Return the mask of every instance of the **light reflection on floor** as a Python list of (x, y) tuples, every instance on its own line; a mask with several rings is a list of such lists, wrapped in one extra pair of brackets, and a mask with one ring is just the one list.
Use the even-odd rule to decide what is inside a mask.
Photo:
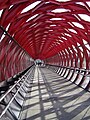
[(24, 106), (21, 113), (21, 120), (90, 120), (90, 93), (86, 92), (81, 88), (79, 88), (75, 85), (70, 82), (65, 80), (59, 76), (55, 73), (51, 73), (53, 72), (45, 68), (39, 68), (41, 69), (36, 68), (35, 70), (33, 82), (31, 91), (28, 92), (24, 103)]

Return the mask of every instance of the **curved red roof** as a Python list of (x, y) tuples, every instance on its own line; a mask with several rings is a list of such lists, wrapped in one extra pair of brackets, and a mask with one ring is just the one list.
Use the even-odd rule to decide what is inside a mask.
[[(1, 19), (0, 20), (0, 33), (1, 41), (0, 39), (1, 48), (0, 63), (3, 63), (0, 67), (2, 73), (1, 74), (1, 79), (5, 79), (3, 72), (5, 72), (7, 77), (9, 77), (22, 70), (29, 65), (29, 63), (25, 65), (24, 64), (24, 68), (20, 63), (22, 64), (30, 60), (29, 56), (34, 59), (40, 59), (45, 60), (52, 57), (56, 55), (58, 55), (59, 61), (63, 61), (62, 65), (77, 67), (81, 68), (90, 69), (90, 16), (90, 0), (37, 0), (8, 0), (0, 0)], [(17, 62), (21, 66), (17, 67)], [(10, 71), (6, 72), (5, 71), (6, 69)], [(10, 67), (14, 69), (11, 71)], [(5, 62), (5, 58), (6, 56), (6, 60)], [(9, 61), (11, 62), (9, 65)], [(19, 61), (23, 61), (22, 63)], [(6, 31), (7, 33), (4, 32)], [(17, 60), (18, 62), (15, 61)]]

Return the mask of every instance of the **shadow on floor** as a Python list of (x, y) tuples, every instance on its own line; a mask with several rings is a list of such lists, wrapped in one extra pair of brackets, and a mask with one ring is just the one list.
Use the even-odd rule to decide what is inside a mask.
[(37, 80), (37, 82), (32, 85), (32, 90), (28, 92), (28, 94), (25, 100), (25, 103), (22, 112), (22, 120), (90, 120), (90, 93), (86, 92), (81, 88), (79, 88), (74, 84), (73, 84), (69, 81), (64, 80), (64, 79), (51, 71), (45, 68), (41, 68), (40, 70), (39, 68), (39, 80)]

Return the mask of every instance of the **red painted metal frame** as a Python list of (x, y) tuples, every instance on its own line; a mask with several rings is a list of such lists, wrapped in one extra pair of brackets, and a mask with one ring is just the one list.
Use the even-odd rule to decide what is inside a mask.
[[(57, 0), (38, 0), (41, 1), (41, 2), (33, 8), (26, 12), (22, 13), (22, 10), (31, 4), (37, 2), (36, 0), (5, 0), (0, 0), (0, 9), (3, 10), (0, 21), (0, 24), (5, 30), (9, 24), (8, 32), (20, 45), (33, 59), (40, 59), (45, 60), (47, 59), (52, 65), (52, 63), (57, 64), (61, 64), (64, 66), (68, 66), (77, 68), (84, 68), (88, 70), (90, 69), (90, 21), (87, 21), (83, 19), (78, 15), (82, 14), (87, 15), (90, 17), (90, 0), (70, 0), (66, 2), (60, 2)], [(21, 69), (24, 69), (22, 68), (21, 59), (23, 63), (25, 57), (26, 57), (22, 50), (17, 45), (12, 42), (9, 44), (10, 39), (6, 36), (5, 37), (0, 43), (1, 45), (1, 53), (0, 57), (1, 63), (0, 67), (1, 75), (0, 79), (5, 79), (5, 75), (9, 77)], [(66, 11), (57, 13), (56, 13), (52, 11), (56, 9), (63, 9)], [(4, 32), (0, 30), (0, 37), (2, 37), (3, 33)], [(79, 24), (83, 27), (76, 26), (75, 23)], [(57, 61), (57, 57), (52, 58), (53, 55), (54, 57), (57, 53), (58, 59)], [(56, 20), (52, 18), (54, 18), (59, 18), (59, 21), (58, 19)], [(19, 64), (21, 66), (17, 66), (17, 62)], [(8, 72), (5, 72), (7, 70), (5, 69), (9, 69)], [(4, 72), (6, 73), (3, 76), (3, 72)], [(16, 69), (15, 65), (18, 68)], [(27, 19), (31, 18), (31, 20)], [(71, 29), (75, 31), (71, 31), (71, 30)], [(12, 68), (12, 72), (11, 70), (10, 68)]]
[(2, 40), (0, 44), (1, 44), (0, 49), (1, 50), (0, 53), (0, 81), (5, 80), (24, 70), (32, 64), (32, 62), (30, 60), (30, 56), (27, 54), (26, 54), (24, 50), (17, 45), (19, 44), (17, 44), (8, 37), (10, 36), (5, 35), (4, 39)]

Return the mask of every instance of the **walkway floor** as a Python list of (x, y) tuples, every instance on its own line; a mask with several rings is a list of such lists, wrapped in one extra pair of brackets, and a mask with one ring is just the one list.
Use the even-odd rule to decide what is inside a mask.
[(32, 83), (29, 92), (28, 92), (24, 102), (24, 105), (21, 114), (21, 120), (90, 120), (90, 94), (89, 92), (85, 92), (82, 88), (77, 87), (76, 85), (71, 83), (71, 82), (64, 79), (46, 68), (40, 68), (36, 67), (35, 70), (35, 72), (32, 78)]

